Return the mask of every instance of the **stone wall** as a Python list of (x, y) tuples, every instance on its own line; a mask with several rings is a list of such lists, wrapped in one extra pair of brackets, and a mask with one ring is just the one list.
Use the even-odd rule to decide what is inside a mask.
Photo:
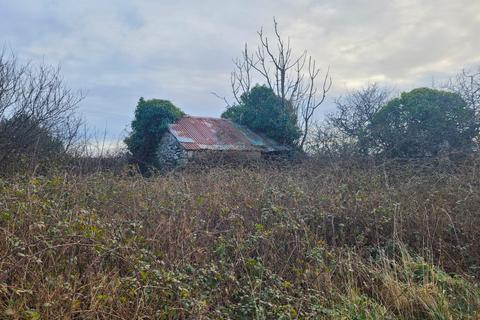
[(198, 150), (200, 151), (192, 152), (189, 156), (190, 161), (198, 162), (215, 163), (231, 163), (251, 161), (257, 161), (261, 160), (262, 156), (261, 152), (257, 151), (248, 151), (226, 150), (222, 151), (206, 150)]
[(176, 139), (170, 132), (166, 132), (162, 138), (159, 145), (157, 152), (157, 156), (159, 163), (161, 167), (172, 167), (186, 164), (188, 160), (188, 156), (186, 151), (181, 146)]

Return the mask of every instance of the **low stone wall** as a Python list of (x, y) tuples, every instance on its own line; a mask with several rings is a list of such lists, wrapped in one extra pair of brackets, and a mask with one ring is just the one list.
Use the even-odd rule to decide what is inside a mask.
[(210, 165), (233, 164), (238, 163), (236, 164), (260, 161), (262, 158), (261, 152), (257, 151), (247, 151), (225, 150), (221, 151), (209, 150), (200, 150), (196, 151), (188, 151), (188, 161), (192, 163)]

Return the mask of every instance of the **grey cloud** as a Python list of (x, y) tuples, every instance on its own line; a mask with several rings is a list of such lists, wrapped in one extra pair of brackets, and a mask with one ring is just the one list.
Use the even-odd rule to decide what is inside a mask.
[[(349, 88), (362, 85), (369, 81), (382, 81), (401, 90), (430, 84), (433, 78), (441, 81), (465, 66), (480, 63), (480, 43), (476, 41), (480, 23), (480, 2), (476, 0), (451, 1), (445, 0), (326, 0), (322, 1), (306, 0), (220, 1), (216, 0), (194, 1), (171, 0), (155, 1), (98, 1), (22, 0), (16, 1), (0, 0), (0, 45), (5, 44), (13, 49), (24, 59), (61, 64), (67, 82), (74, 88), (87, 90), (88, 96), (81, 107), (89, 123), (101, 129), (106, 126), (113, 136), (117, 136), (130, 122), (138, 97), (170, 99), (189, 114), (218, 116), (224, 108), (223, 102), (211, 95), (211, 90), (229, 96), (229, 76), (232, 66), (231, 60), (239, 54), (245, 41), (252, 46), (256, 44), (256, 31), (262, 26), (271, 33), (272, 16), (277, 16), (283, 34), (290, 37), (293, 45), (300, 50), (307, 48), (323, 67), (331, 66), (335, 84), (333, 95), (339, 95)], [(326, 105), (324, 112), (331, 110), (331, 105)]]

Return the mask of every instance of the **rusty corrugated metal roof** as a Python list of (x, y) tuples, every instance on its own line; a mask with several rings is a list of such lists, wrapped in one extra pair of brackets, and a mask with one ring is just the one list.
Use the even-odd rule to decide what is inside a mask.
[(185, 116), (169, 126), (169, 131), (179, 142), (186, 150), (228, 150), (257, 151), (268, 152), (289, 150), (289, 148), (281, 145), (270, 139), (254, 132), (245, 127), (226, 119), (216, 118), (197, 117)]

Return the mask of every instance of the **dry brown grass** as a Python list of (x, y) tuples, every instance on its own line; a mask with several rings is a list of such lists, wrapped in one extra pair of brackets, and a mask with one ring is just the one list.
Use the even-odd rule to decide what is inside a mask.
[(351, 164), (333, 165), (313, 161), (294, 166), (273, 168), (211, 168), (203, 170), (186, 170), (148, 178), (135, 175), (112, 175), (104, 173), (85, 176), (58, 174), (47, 177), (18, 177), (0, 182), (0, 316), (8, 319), (23, 318), (141, 319), (212, 318), (259, 319), (298, 318), (363, 319), (441, 319), (476, 318), (480, 309), (478, 278), (480, 274), (480, 186), (479, 159), (471, 158), (455, 165), (444, 163), (389, 164), (380, 166)]

